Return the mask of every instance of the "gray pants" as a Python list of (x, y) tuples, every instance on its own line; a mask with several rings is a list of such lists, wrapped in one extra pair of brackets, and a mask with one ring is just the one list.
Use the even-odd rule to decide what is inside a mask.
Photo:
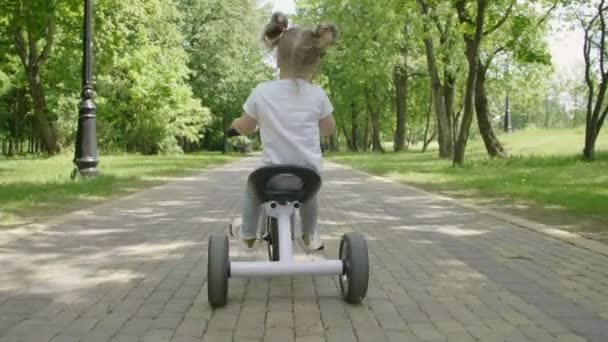
[[(254, 194), (247, 190), (244, 195), (241, 236), (245, 239), (255, 238), (257, 235), (259, 221), (262, 208), (262, 203), (258, 200)], [(299, 211), (302, 225), (302, 235), (311, 235), (317, 230), (318, 201), (316, 195), (315, 195), (306, 202), (301, 204)]]

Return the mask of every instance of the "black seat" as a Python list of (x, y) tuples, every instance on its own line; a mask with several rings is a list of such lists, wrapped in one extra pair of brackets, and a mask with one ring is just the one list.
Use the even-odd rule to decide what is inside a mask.
[(321, 184), (321, 178), (313, 169), (291, 164), (277, 164), (262, 167), (251, 173), (248, 179), (248, 187), (262, 203), (271, 201), (275, 201), (283, 204), (287, 202), (299, 201), (303, 203), (316, 194), (320, 188)]

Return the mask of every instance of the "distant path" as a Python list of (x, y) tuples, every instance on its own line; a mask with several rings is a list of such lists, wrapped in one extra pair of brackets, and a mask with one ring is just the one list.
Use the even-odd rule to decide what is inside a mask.
[[(321, 224), (327, 255), (335, 258), (341, 233), (352, 230), (363, 232), (368, 238), (372, 265), (369, 295), (361, 306), (346, 305), (340, 300), (335, 279), (326, 276), (265, 279), (231, 279), (228, 307), (214, 312), (206, 303), (206, 244), (209, 233), (224, 232), (230, 219), (238, 215), (242, 190), (253, 160), (247, 159), (70, 215), (65, 223), (0, 245), (0, 341), (87, 341), (330, 341), (608, 341), (608, 258), (526, 229), (522, 229), (391, 182), (386, 182), (345, 167), (328, 164), (321, 196)], [(237, 258), (245, 258), (233, 242), (231, 253)]]

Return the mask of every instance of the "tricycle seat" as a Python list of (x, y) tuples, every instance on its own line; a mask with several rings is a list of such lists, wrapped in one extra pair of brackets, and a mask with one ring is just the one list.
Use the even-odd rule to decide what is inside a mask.
[(248, 178), (248, 187), (262, 203), (273, 201), (281, 203), (292, 202), (297, 201), (303, 203), (316, 194), (320, 188), (321, 184), (321, 179), (315, 170), (297, 165), (291, 164), (276, 164), (262, 167), (254, 171)]

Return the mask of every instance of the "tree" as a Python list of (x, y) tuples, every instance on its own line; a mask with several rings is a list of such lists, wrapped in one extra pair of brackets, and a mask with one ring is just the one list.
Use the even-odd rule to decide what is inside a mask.
[(384, 152), (382, 133), (394, 134), (393, 115), (387, 115), (395, 108), (391, 105), (395, 66), (400, 62), (400, 50), (403, 40), (402, 2), (393, 0), (372, 1), (368, 0), (354, 2), (307, 0), (298, 2), (298, 24), (313, 26), (325, 21), (333, 22), (340, 30), (337, 46), (331, 50), (323, 61), (321, 77), (317, 77), (316, 81), (324, 85), (329, 92), (335, 109), (334, 115), (337, 120), (340, 130), (344, 135), (351, 150), (367, 150), (370, 145), (373, 151)]
[(223, 133), (233, 118), (239, 116), (242, 111), (241, 106), (252, 88), (258, 83), (272, 78), (271, 68), (263, 62), (263, 56), (260, 39), (263, 26), (269, 18), (270, 14), (256, 7), (256, 1), (250, 0), (229, 1), (215, 0), (179, 0), (179, 7), (184, 16), (181, 22), (181, 30), (184, 34), (186, 50), (188, 54), (188, 65), (192, 71), (189, 82), (195, 95), (201, 99), (211, 110), (213, 121), (207, 132), (207, 147), (218, 147), (227, 152), (229, 145)]
[[(181, 152), (179, 144), (197, 143), (201, 138), (201, 132), (210, 120), (210, 114), (193, 95), (187, 80), (190, 72), (187, 66), (188, 56), (185, 52), (179, 24), (182, 14), (178, 11), (175, 3), (158, 0), (137, 0), (126, 2), (118, 0), (95, 0), (94, 23), (96, 101), (98, 106), (98, 129), (99, 145), (102, 151), (125, 151), (145, 153)], [(28, 106), (23, 125), (11, 125), (12, 129), (19, 128), (19, 134), (10, 135), (17, 145), (27, 140), (30, 151), (39, 139), (50, 153), (55, 153), (61, 147), (68, 147), (75, 141), (82, 55), (82, 1), (0, 0), (0, 7), (8, 10), (0, 13), (0, 70), (11, 76), (10, 89), (0, 94), (0, 103), (13, 103), (15, 90), (26, 89), (25, 101)], [(9, 117), (14, 118), (18, 113), (16, 106), (5, 106)]]
[(411, 5), (398, 9), (398, 13), (402, 13), (403, 23), (403, 41), (399, 49), (400, 57), (399, 61), (395, 67), (393, 79), (395, 98), (396, 120), (394, 134), (394, 151), (397, 152), (407, 149), (408, 139), (406, 136), (408, 129), (408, 123), (412, 122), (412, 113), (409, 108), (412, 101), (410, 89), (412, 83), (412, 79), (423, 76), (427, 76), (426, 67), (422, 62), (424, 53), (420, 49), (419, 33), (422, 29), (419, 20), (416, 20), (416, 10), (414, 6)]
[(606, 20), (606, 14), (608, 10), (608, 6), (605, 0), (580, 3), (575, 10), (577, 18), (584, 31), (584, 44), (585, 80), (588, 92), (587, 100), (586, 119), (585, 142), (583, 152), (584, 159), (593, 160), (595, 156), (595, 146), (597, 138), (608, 114), (608, 106), (604, 103), (607, 89), (608, 89), (608, 71), (606, 66), (608, 51), (606, 47), (606, 37), (607, 33)]
[(464, 157), (466, 146), (469, 136), (470, 126), (472, 121), (474, 109), (474, 94), (477, 75), (480, 45), (483, 37), (485, 16), (487, 5), (487, 0), (476, 0), (476, 15), (472, 18), (468, 12), (467, 0), (458, 0), (455, 4), (460, 23), (464, 26), (463, 38), (465, 43), (465, 54), (468, 64), (468, 70), (464, 98), (464, 111), (454, 151), (454, 156), (453, 161), (454, 165), (461, 165), (464, 161)]
[[(485, 86), (488, 68), (493, 59), (500, 50), (496, 49), (490, 54), (485, 61), (478, 57), (475, 81), (474, 99), (476, 115), (480, 133), (484, 142), (487, 153), (492, 157), (503, 157), (507, 154), (498, 139), (494, 133), (489, 116), (489, 111), (488, 100)], [(483, 37), (487, 37), (497, 30), (501, 28), (508, 19), (516, 2), (515, 0), (511, 0), (506, 10), (502, 16), (490, 29), (483, 32)]]
[(57, 17), (61, 11), (69, 11), (71, 6), (75, 5), (75, 1), (61, 2), (54, 0), (26, 0), (22, 1), (8, 0), (0, 1), (0, 7), (7, 9), (10, 16), (9, 25), (13, 30), (14, 40), (14, 47), (23, 66), (33, 104), (34, 113), (38, 122), (46, 151), (50, 154), (55, 154), (60, 150), (54, 125), (50, 115), (45, 92), (44, 76), (45, 66), (51, 56), (55, 42)]
[(97, 40), (102, 49), (97, 50), (97, 80), (100, 146), (105, 149), (151, 154), (162, 153), (179, 153), (185, 142), (198, 143), (203, 130), (210, 122), (210, 113), (193, 94), (188, 82), (190, 71), (187, 66), (188, 56), (183, 47), (184, 38), (178, 24), (183, 15), (174, 3), (160, 0), (137, 0), (126, 2), (114, 0), (107, 0), (99, 3), (96, 10)]
[[(454, 128), (456, 121), (454, 114), (454, 98), (457, 70), (454, 70), (455, 51), (454, 26), (453, 14), (445, 6), (446, 2), (439, 2), (434, 8), (429, 0), (417, 0), (423, 15), (423, 24), (425, 35), (423, 40), (425, 47), (428, 71), (430, 77), (437, 123), (439, 150), (439, 158), (452, 158), (454, 150)], [(433, 34), (433, 23), (438, 31), (441, 51), (441, 66), (438, 61)], [(440, 71), (443, 75), (443, 80), (440, 75)]]
[[(548, 8), (541, 16), (538, 12), (538, 4), (523, 3), (519, 4), (514, 0), (507, 3), (494, 2), (495, 7), (489, 12), (490, 16), (497, 17), (490, 29), (484, 31), (484, 40), (478, 64), (475, 92), (475, 105), (479, 129), (487, 151), (491, 157), (502, 157), (507, 155), (493, 131), (490, 116), (486, 86), (487, 72), (498, 55), (509, 53), (514, 54), (514, 59), (505, 58), (505, 72), (508, 76), (512, 60), (522, 63), (536, 63), (548, 65), (550, 60), (544, 38), (545, 28), (543, 24), (558, 4), (560, 0), (555, 0), (550, 3)], [(508, 96), (505, 111), (505, 122), (510, 128), (510, 112)]]

